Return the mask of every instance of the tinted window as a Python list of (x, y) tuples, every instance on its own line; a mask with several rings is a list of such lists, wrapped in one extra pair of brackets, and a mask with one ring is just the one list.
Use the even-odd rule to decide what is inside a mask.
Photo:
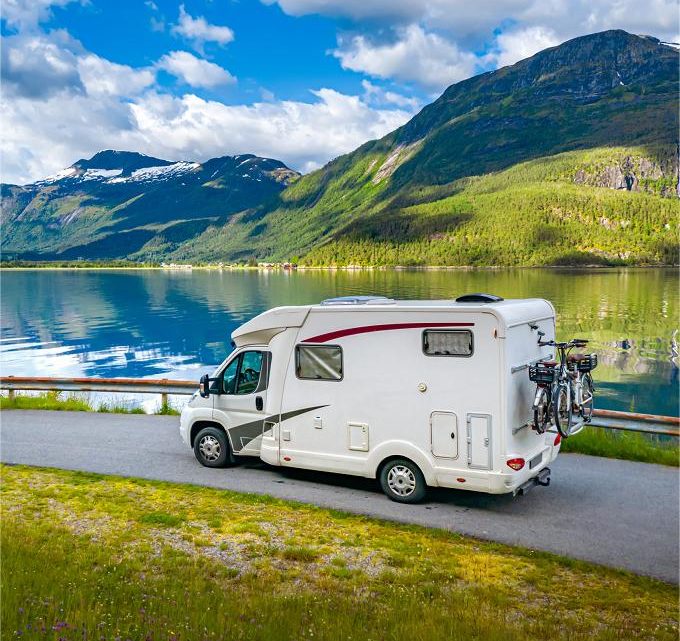
[(253, 392), (257, 389), (260, 377), (262, 366), (262, 352), (249, 351), (242, 354), (242, 360), (239, 375), (239, 381), (237, 389), (237, 394), (248, 394)]
[(467, 330), (425, 330), (423, 333), (423, 350), (426, 355), (433, 356), (451, 356), (468, 357), (472, 355), (473, 351), (473, 335), (471, 331)]
[(247, 351), (240, 354), (233, 360), (229, 364), (224, 371), (223, 376), (223, 385), (224, 393), (229, 394), (249, 394), (254, 392), (258, 387), (262, 369), (263, 353), (258, 351)]
[(343, 376), (343, 364), (342, 349), (338, 346), (324, 346), (298, 345), (296, 348), (296, 371), (297, 377), (302, 379), (323, 380), (341, 380)]
[(240, 355), (231, 361), (224, 371), (223, 376), (223, 389), (226, 394), (234, 394), (236, 390), (237, 376), (240, 363)]

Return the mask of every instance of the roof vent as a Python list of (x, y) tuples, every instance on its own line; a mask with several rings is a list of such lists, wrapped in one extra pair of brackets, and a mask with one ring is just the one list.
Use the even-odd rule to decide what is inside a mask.
[(474, 293), (461, 296), (456, 299), (456, 302), (463, 303), (488, 303), (499, 302), (504, 300), (503, 298), (492, 294), (484, 293)]
[(321, 302), (321, 305), (327, 306), (334, 305), (361, 305), (365, 304), (376, 305), (390, 304), (394, 302), (392, 299), (382, 296), (366, 296), (358, 295), (356, 296), (346, 296), (327, 299)]

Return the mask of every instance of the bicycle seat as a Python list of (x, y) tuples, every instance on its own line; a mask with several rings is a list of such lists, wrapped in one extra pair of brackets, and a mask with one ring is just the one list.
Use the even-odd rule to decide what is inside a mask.
[(539, 366), (549, 367), (553, 367), (557, 365), (557, 361), (541, 361), (536, 364)]
[(576, 354), (572, 354), (568, 356), (568, 361), (571, 362), (577, 362), (585, 359), (588, 358), (588, 354), (578, 353)]

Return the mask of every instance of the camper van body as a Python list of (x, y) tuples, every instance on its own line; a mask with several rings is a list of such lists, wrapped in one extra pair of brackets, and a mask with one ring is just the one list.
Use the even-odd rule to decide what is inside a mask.
[[(181, 434), (192, 448), (199, 429), (212, 424), (227, 432), (232, 456), (258, 456), (268, 464), (377, 478), (385, 462), (399, 458), (415, 463), (428, 485), (495, 493), (522, 492), (539, 480), (547, 484), (550, 464), (559, 452), (559, 440), (554, 433), (537, 434), (530, 424), (535, 386), (528, 380), (528, 366), (553, 355), (550, 348), (538, 345), (539, 331), (547, 338), (555, 337), (555, 311), (549, 301), (534, 299), (489, 302), (395, 301), (379, 297), (333, 298), (318, 305), (274, 308), (245, 323), (232, 334), (236, 349), (213, 374), (209, 398), (196, 395), (181, 414)], [(257, 362), (259, 352), (261, 365), (257, 381), (246, 394), (224, 393), (224, 371), (236, 371), (237, 360)]]

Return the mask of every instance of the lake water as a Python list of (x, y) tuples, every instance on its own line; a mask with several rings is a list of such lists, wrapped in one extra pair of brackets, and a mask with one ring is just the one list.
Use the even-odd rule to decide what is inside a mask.
[(267, 272), (261, 271), (47, 271), (3, 271), (1, 275), (1, 326), (0, 363), (3, 375), (31, 376), (158, 377), (193, 379), (218, 364), (230, 350), (230, 333), (237, 326), (265, 309), (280, 305), (313, 303), (332, 296), (369, 293), (409, 299), (454, 298), (463, 293), (485, 291), (506, 297), (542, 297), (551, 300), (558, 311), (558, 338), (584, 337), (592, 339), (591, 348), (599, 354), (601, 364), (595, 372), (599, 407), (678, 415), (678, 271), (671, 269), (625, 269), (615, 270), (362, 271)]

